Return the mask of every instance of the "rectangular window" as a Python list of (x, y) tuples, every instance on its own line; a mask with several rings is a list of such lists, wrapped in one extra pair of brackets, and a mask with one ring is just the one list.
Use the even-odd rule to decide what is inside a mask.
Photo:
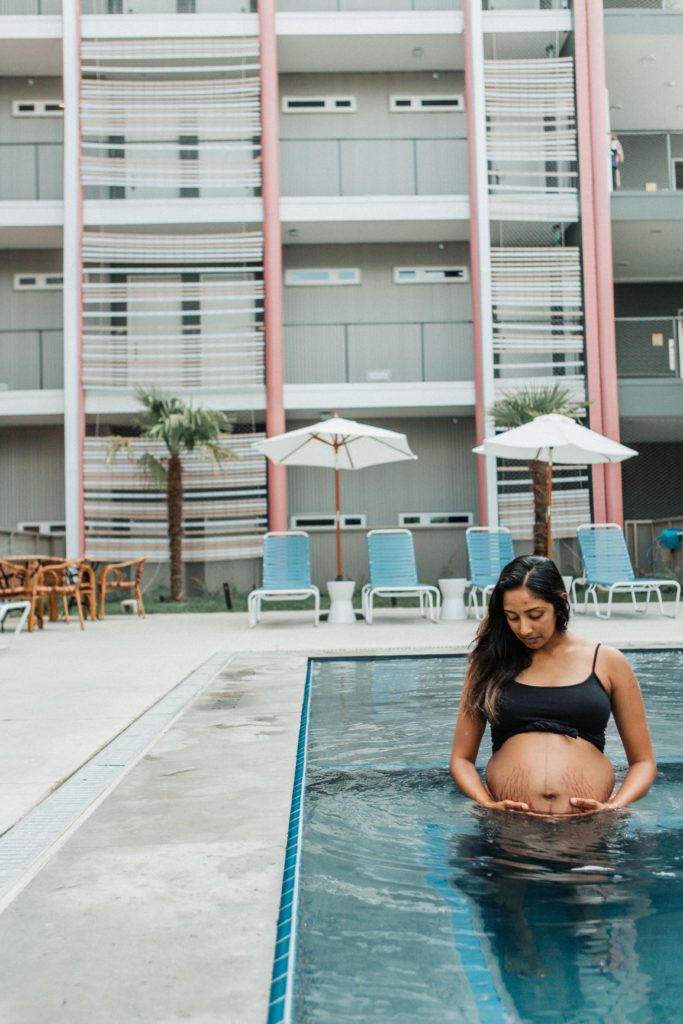
[(293, 269), (285, 271), (285, 286), (312, 286), (359, 285), (361, 281), (361, 271), (357, 268), (316, 268), (312, 269)]
[(468, 526), (473, 524), (473, 514), (469, 512), (439, 512), (407, 513), (403, 512), (398, 514), (398, 522), (401, 527), (432, 527), (458, 525)]
[(326, 96), (306, 97), (284, 96), (281, 101), (281, 112), (286, 113), (301, 112), (305, 113), (344, 112), (356, 112), (356, 96), (340, 96), (328, 95)]
[(62, 536), (65, 534), (65, 522), (19, 522), (17, 525), (17, 531), (41, 535)]
[(13, 290), (61, 290), (63, 287), (63, 275), (51, 273), (43, 273), (37, 274), (26, 273), (22, 274), (15, 274), (13, 278)]
[(464, 112), (464, 97), (460, 94), (428, 95), (394, 95), (389, 96), (389, 108), (391, 112), (437, 112), (441, 111), (452, 112)]
[(674, 186), (676, 190), (683, 190), (683, 160), (677, 159), (674, 162)]
[(58, 100), (16, 100), (12, 102), (12, 117), (59, 117), (63, 116), (64, 110), (64, 104)]
[(393, 267), (393, 282), (397, 284), (426, 284), (465, 283), (469, 281), (469, 272), (467, 267), (461, 266), (429, 266), (425, 267)]
[[(336, 515), (303, 514), (290, 517), (290, 529), (302, 529), (306, 531), (317, 530), (331, 530), (336, 528)], [(366, 514), (350, 514), (346, 513), (340, 516), (341, 529), (358, 528), (366, 529)]]

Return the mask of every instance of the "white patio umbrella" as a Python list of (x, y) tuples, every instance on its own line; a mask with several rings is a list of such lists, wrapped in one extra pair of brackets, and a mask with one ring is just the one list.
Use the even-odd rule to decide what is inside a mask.
[(418, 458), (411, 450), (404, 434), (342, 418), (335, 414), (332, 418), (254, 443), (253, 447), (279, 465), (331, 467), (335, 472), (336, 531), (338, 579), (343, 577), (341, 549), (340, 502), (339, 470), (354, 470), (390, 462)]
[(638, 454), (635, 450), (583, 426), (571, 418), (557, 413), (538, 416), (529, 422), (485, 439), (472, 452), (516, 460), (541, 461), (549, 463), (548, 480), (547, 518), (548, 557), (551, 557), (551, 545), (552, 467), (554, 462), (558, 464), (588, 464), (620, 462)]

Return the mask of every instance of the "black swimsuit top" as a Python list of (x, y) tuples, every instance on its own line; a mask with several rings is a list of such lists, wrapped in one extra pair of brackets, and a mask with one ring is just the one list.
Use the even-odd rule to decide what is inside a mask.
[(575, 737), (580, 737), (594, 744), (602, 753), (605, 745), (605, 730), (611, 711), (610, 698), (595, 672), (599, 643), (596, 647), (591, 674), (581, 683), (564, 686), (537, 686), (511, 681), (505, 685), (499, 696), (497, 706), (498, 722), (491, 725), (492, 747), (494, 754), (512, 736), (527, 732), (552, 732)]

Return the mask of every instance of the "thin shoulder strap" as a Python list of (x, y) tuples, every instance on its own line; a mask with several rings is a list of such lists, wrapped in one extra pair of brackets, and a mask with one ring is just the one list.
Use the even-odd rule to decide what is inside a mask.
[(592, 673), (595, 673), (596, 666), (599, 647), (600, 647), (600, 643), (599, 642), (596, 646), (595, 651), (592, 668)]

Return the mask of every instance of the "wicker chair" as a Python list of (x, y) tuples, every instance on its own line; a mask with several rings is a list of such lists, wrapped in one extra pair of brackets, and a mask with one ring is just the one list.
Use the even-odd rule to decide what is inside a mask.
[[(146, 618), (140, 585), (144, 565), (147, 560), (147, 556), (127, 561), (109, 564), (105, 566), (100, 570), (97, 581), (98, 609), (99, 618), (103, 620), (105, 609), (105, 600), (107, 592), (113, 590), (126, 590), (134, 592), (137, 602), (138, 615)], [(135, 565), (135, 573), (132, 580), (127, 571)]]
[[(72, 598), (76, 601), (81, 628), (84, 629), (84, 621), (81, 580), (84, 563), (80, 560), (65, 560), (61, 562), (42, 565), (37, 569), (33, 578), (31, 590), (31, 611), (29, 617), (29, 631), (32, 631), (36, 621), (42, 629), (44, 618), (45, 601), (54, 608), (60, 598), (62, 599), (65, 621), (70, 623), (69, 604)], [(51, 618), (56, 617), (56, 607), (53, 614), (51, 608)]]
[(6, 560), (0, 559), (0, 601), (30, 600), (32, 591), (31, 574), (29, 567)]

